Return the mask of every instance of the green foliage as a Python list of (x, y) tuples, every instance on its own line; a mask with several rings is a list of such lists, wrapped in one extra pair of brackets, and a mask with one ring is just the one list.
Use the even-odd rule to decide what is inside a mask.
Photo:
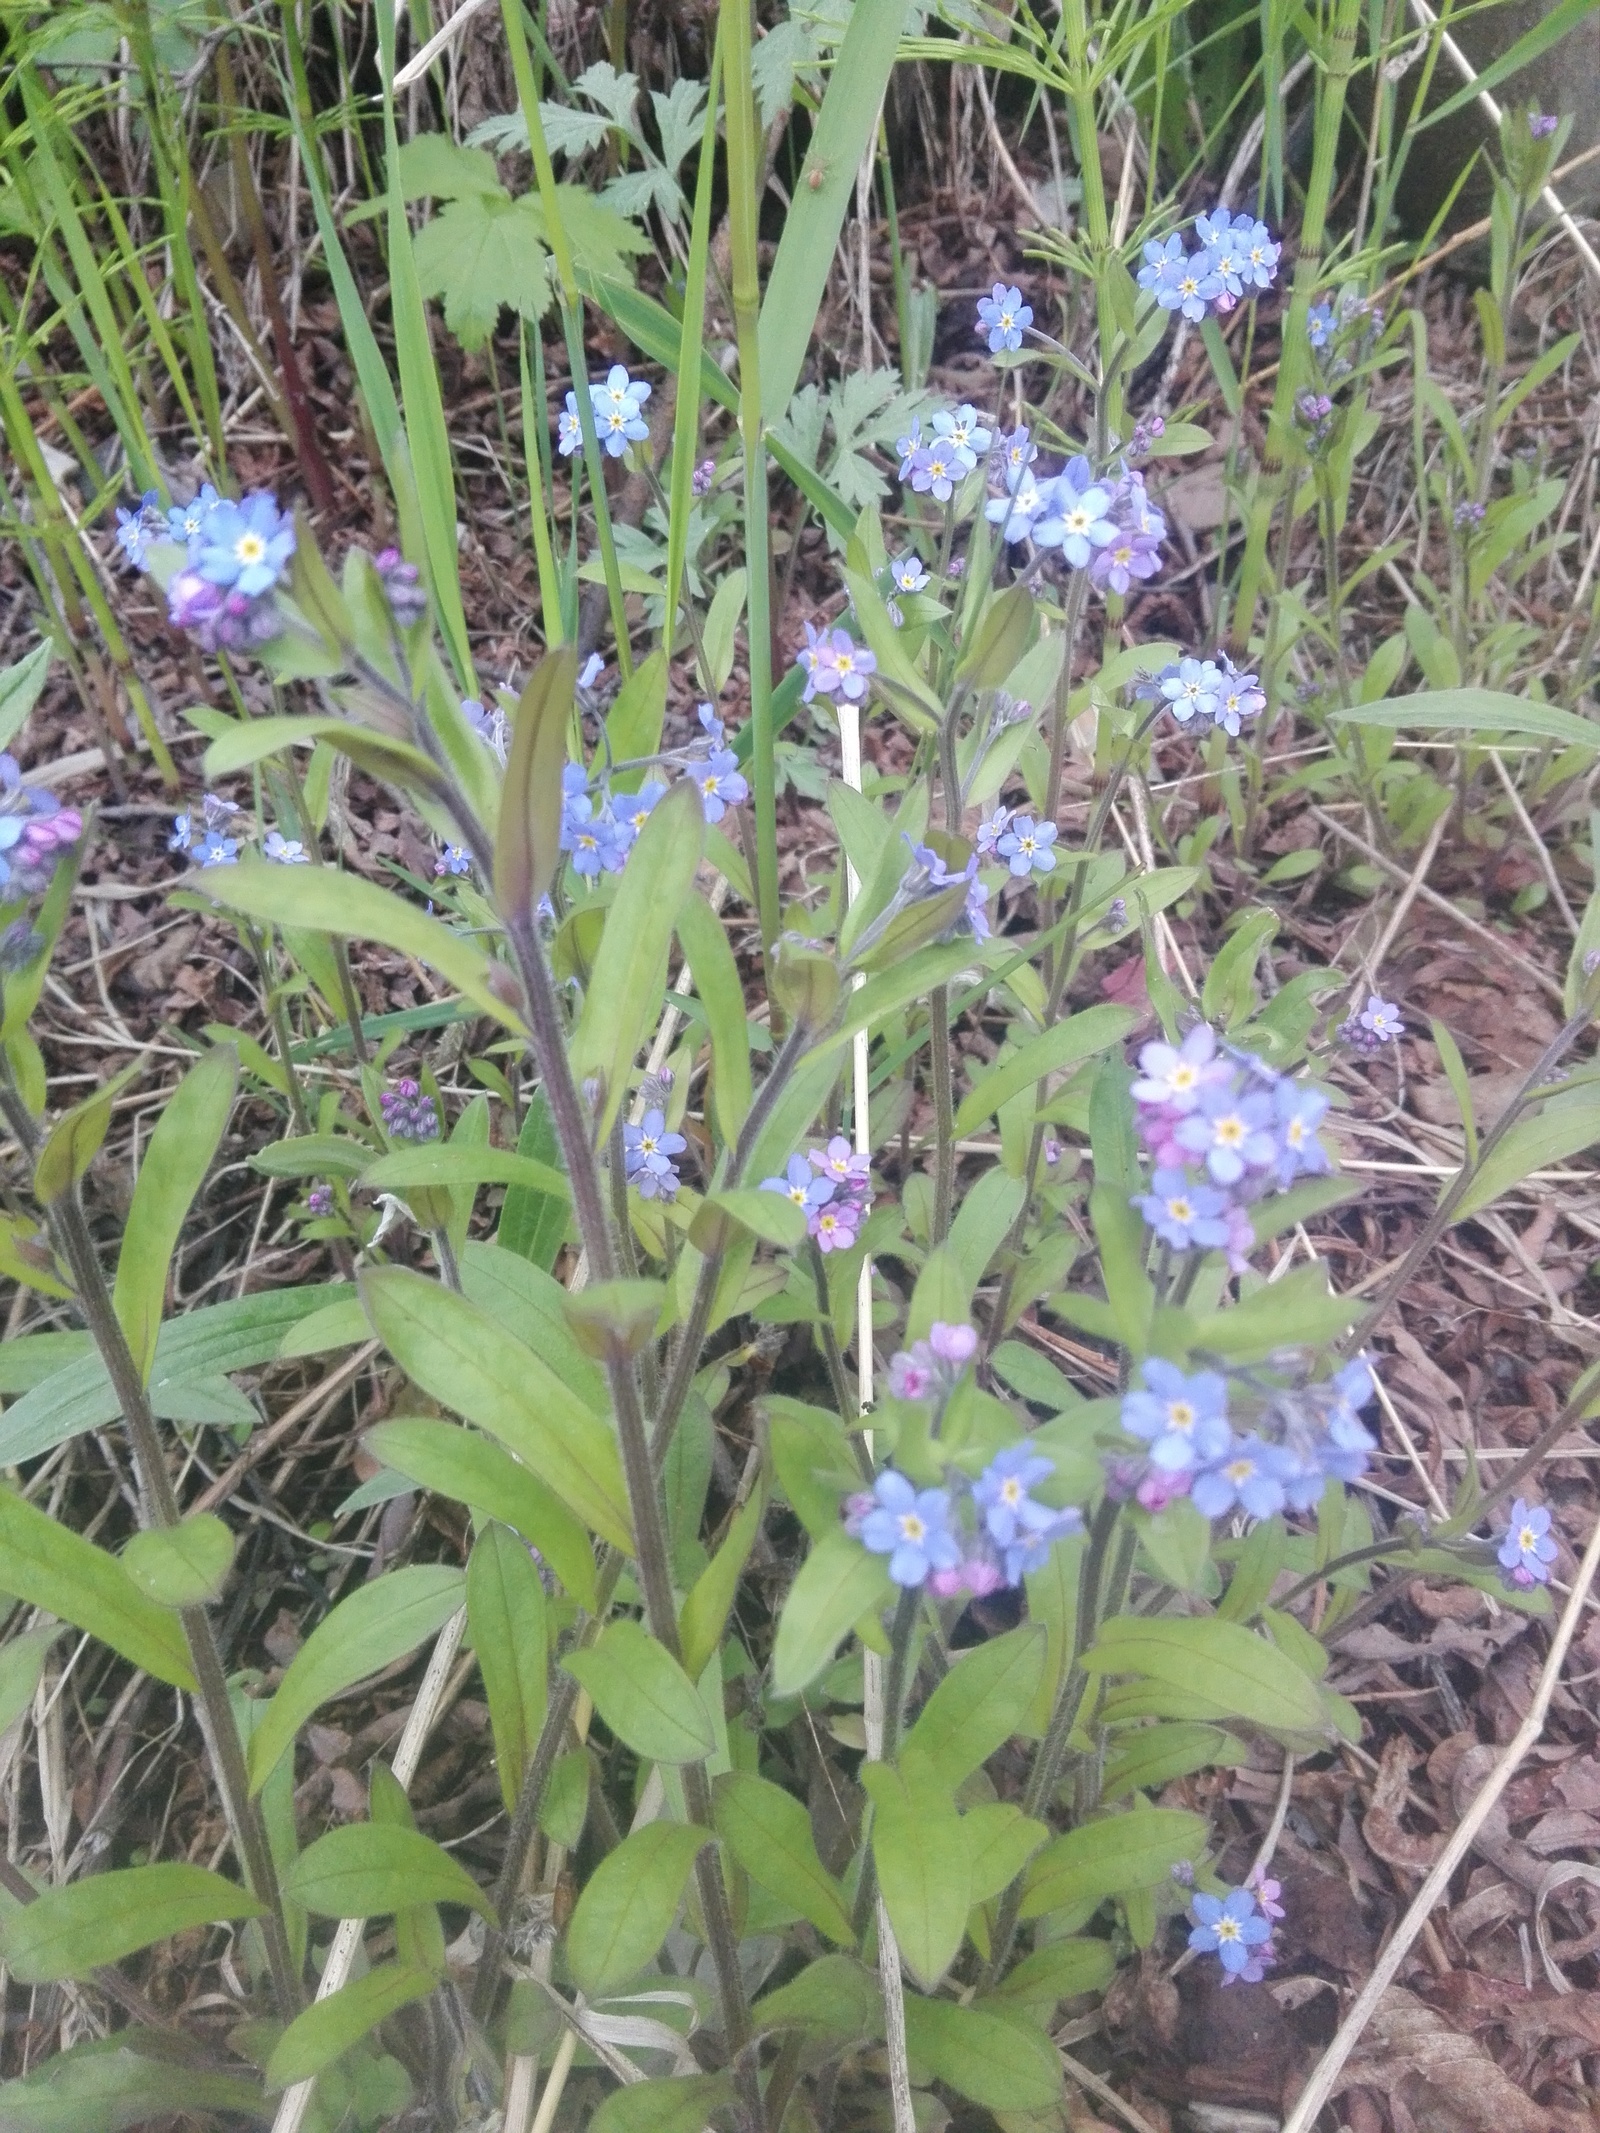
[(591, 1998), (610, 1993), (633, 1978), (654, 1955), (671, 1926), (691, 1868), (702, 1847), (711, 1839), (703, 1829), (658, 1820), (632, 1832), (598, 1867), (586, 1885), (567, 1933), (567, 1956), (575, 1981)]
[(602, 1720), (618, 1738), (647, 1760), (676, 1764), (700, 1760), (712, 1752), (716, 1743), (712, 1720), (696, 1688), (676, 1659), (638, 1624), (622, 1618), (611, 1623), (593, 1647), (573, 1653), (562, 1663), (589, 1693)]
[(716, 1791), (716, 1827), (734, 1858), (754, 1882), (838, 1944), (853, 1945), (855, 1936), (842, 1893), (817, 1856), (808, 1816), (802, 1803), (773, 1783), (751, 1773), (731, 1772), (718, 1780)]
[(539, 1572), (527, 1548), (519, 1543), (505, 1525), (490, 1522), (479, 1535), (469, 1560), (466, 1593), (469, 1629), (478, 1660), (490, 1716), (501, 1789), (508, 1811), (514, 1811), (528, 1760), (536, 1747), (547, 1704), (548, 1637), (544, 1589)]
[(197, 1925), (259, 1917), (266, 1908), (244, 1889), (201, 1867), (172, 1862), (106, 1872), (47, 1891), (31, 1903), (8, 1910), (0, 1927), (0, 1953), (15, 1976), (26, 1984), (85, 1977), (97, 1966), (116, 1963), (129, 1954)]
[(313, 1842), (295, 1860), (284, 1877), (284, 1893), (317, 1916), (362, 1918), (399, 1913), (426, 1902), (460, 1905), (490, 1916), (489, 1906), (470, 1875), (440, 1846), (412, 1828), (373, 1822), (336, 1828)]

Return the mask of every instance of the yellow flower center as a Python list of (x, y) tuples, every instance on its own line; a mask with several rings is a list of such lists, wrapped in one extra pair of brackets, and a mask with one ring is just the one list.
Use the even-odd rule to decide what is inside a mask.
[(1171, 1070), (1168, 1077), (1170, 1086), (1174, 1091), (1185, 1092), (1194, 1087), (1198, 1080), (1198, 1069), (1188, 1062), (1179, 1061)]
[(1214, 1929), (1220, 1943), (1237, 1941), (1242, 1937), (1239, 1922), (1225, 1913), (1218, 1921)]
[(922, 1518), (914, 1512), (909, 1512), (902, 1515), (899, 1521), (902, 1535), (905, 1540), (914, 1544), (919, 1543), (927, 1537), (927, 1527)]
[(253, 532), (247, 532), (241, 536), (236, 544), (235, 552), (236, 558), (242, 565), (248, 566), (258, 563), (264, 558), (266, 551), (266, 544), (260, 535)]
[(1175, 1431), (1186, 1432), (1193, 1428), (1197, 1418), (1193, 1406), (1186, 1401), (1179, 1400), (1169, 1403), (1167, 1411), (1168, 1426)]
[(1255, 1461), (1245, 1458), (1231, 1461), (1224, 1470), (1230, 1480), (1237, 1486), (1248, 1480), (1255, 1471)]
[(1519, 1531), (1517, 1538), (1518, 1547), (1523, 1553), (1531, 1552), (1535, 1548), (1538, 1537), (1530, 1526), (1526, 1526)]
[(1180, 1223), (1187, 1223), (1193, 1218), (1192, 1204), (1182, 1196), (1167, 1200), (1166, 1206), (1167, 1216)]
[(1236, 1116), (1226, 1116), (1215, 1122), (1214, 1132), (1216, 1139), (1220, 1145), (1233, 1147), (1240, 1144), (1247, 1133), (1244, 1122)]
[(1023, 1492), (1020, 1484), (1014, 1476), (1003, 1482), (1000, 1493), (1003, 1502), (1013, 1508), (1021, 1503)]

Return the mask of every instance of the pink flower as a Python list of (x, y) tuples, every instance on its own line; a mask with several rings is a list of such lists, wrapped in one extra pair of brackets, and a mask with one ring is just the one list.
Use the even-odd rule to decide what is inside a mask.
[(975, 1329), (969, 1324), (951, 1324), (936, 1321), (929, 1330), (928, 1343), (933, 1355), (943, 1361), (960, 1365), (970, 1360), (976, 1351), (978, 1339)]
[(915, 1401), (928, 1397), (936, 1381), (933, 1359), (927, 1343), (917, 1341), (909, 1352), (899, 1352), (891, 1360), (889, 1371), (890, 1394), (897, 1398)]
[(848, 1249), (854, 1246), (861, 1213), (860, 1209), (836, 1199), (812, 1211), (808, 1218), (808, 1232), (823, 1253)]

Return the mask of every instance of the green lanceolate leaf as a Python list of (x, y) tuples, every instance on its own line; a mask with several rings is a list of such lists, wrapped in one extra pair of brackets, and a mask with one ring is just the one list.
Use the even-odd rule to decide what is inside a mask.
[(178, 1609), (217, 1598), (233, 1561), (234, 1541), (226, 1525), (212, 1514), (198, 1513), (183, 1520), (175, 1527), (148, 1529), (132, 1536), (123, 1549), (121, 1563), (139, 1589), (159, 1605)]
[(626, 1094), (628, 1077), (644, 1034), (655, 1022), (663, 996), (668, 946), (693, 881), (704, 843), (704, 818), (699, 796), (690, 781), (679, 780), (650, 814), (631, 853), (619, 890), (609, 910), (572, 1047), (572, 1067), (575, 1078), (599, 1077), (603, 1093), (595, 1131), (603, 1142)]
[(470, 1635), (477, 1655), (489, 1710), (502, 1794), (508, 1813), (514, 1810), (526, 1767), (543, 1723), (547, 1701), (548, 1645), (545, 1596), (539, 1571), (528, 1550), (503, 1524), (489, 1523), (474, 1544), (467, 1572), (467, 1604)]
[(576, 649), (565, 645), (538, 661), (518, 701), (503, 785), (495, 857), (495, 893), (502, 913), (514, 923), (529, 921), (539, 898), (547, 891), (558, 864), (563, 772), (576, 676)]
[(427, 1968), (392, 1961), (382, 1964), (302, 2011), (287, 2027), (272, 2050), (266, 2069), (269, 2084), (276, 2088), (314, 2078), (380, 2023), (432, 1990), (437, 1981)]
[(1095, 1819), (1057, 1838), (1036, 1856), (1029, 1871), (1021, 1911), (1024, 1921), (1063, 1908), (1089, 1906), (1103, 1899), (1156, 1888), (1167, 1880), (1174, 1865), (1198, 1859), (1206, 1841), (1206, 1825), (1200, 1816), (1178, 1810), (1150, 1809)]
[(492, 1916), (491, 1908), (479, 1887), (450, 1854), (420, 1832), (399, 1825), (366, 1822), (337, 1828), (316, 1840), (292, 1862), (282, 1878), (283, 1895), (316, 1915), (339, 1918), (387, 1915), (423, 1904), (453, 1903)]
[(1557, 1093), (1529, 1115), (1518, 1119), (1485, 1158), (1453, 1213), (1458, 1222), (1484, 1209), (1537, 1169), (1558, 1165), (1590, 1148), (1600, 1137), (1600, 1090), (1591, 1082)]
[(1063, 2066), (1050, 2038), (1018, 2011), (997, 2011), (993, 2003), (972, 2007), (907, 1994), (905, 2009), (907, 2044), (912, 2063), (968, 2099), (992, 2111), (1036, 2112), (1049, 2110), (1060, 2101), (1063, 2085)]
[(723, 1543), (690, 1592), (681, 1611), (679, 1633), (685, 1672), (691, 1680), (697, 1680), (720, 1643), (739, 1581), (761, 1525), (765, 1501), (759, 1489), (737, 1515)]
[(210, 1167), (230, 1115), (237, 1082), (238, 1060), (231, 1048), (220, 1047), (201, 1058), (168, 1099), (146, 1149), (126, 1221), (115, 1281), (114, 1308), (140, 1373), (147, 1382), (153, 1367), (171, 1259), (183, 1224)]
[(76, 2045), (48, 2060), (25, 2078), (0, 2084), (0, 2124), (7, 2133), (133, 2133), (170, 2117), (234, 2111), (255, 2120), (270, 2117), (272, 2106), (256, 2080), (216, 2073), (193, 2065), (180, 2045), (175, 2053), (173, 2032), (125, 2028), (110, 2038)]
[(907, 1737), (906, 1746), (925, 1755), (941, 1782), (952, 1790), (1024, 1725), (1042, 1676), (1048, 1640), (1043, 1626), (1031, 1622), (954, 1657), (949, 1671), (933, 1692)]
[(1562, 746), (1600, 750), (1600, 728), (1592, 721), (1553, 706), (1483, 689), (1464, 688), (1425, 692), (1342, 709), (1334, 714), (1341, 722), (1406, 730), (1486, 732), (1498, 737), (1525, 737), (1554, 741)]
[(516, 1030), (519, 1020), (489, 986), (490, 963), (479, 948), (393, 891), (356, 875), (318, 867), (289, 867), (246, 861), (232, 867), (198, 870), (193, 887), (222, 907), (272, 924), (340, 937), (373, 940), (428, 965), (483, 1014)]
[(827, 1666), (843, 1636), (866, 1614), (885, 1605), (893, 1591), (884, 1559), (871, 1553), (837, 1527), (816, 1542), (784, 1600), (774, 1648), (773, 1683), (778, 1696), (797, 1695)]
[(323, 1704), (407, 1654), (440, 1628), (463, 1602), (465, 1582), (462, 1572), (446, 1565), (413, 1565), (396, 1569), (348, 1594), (318, 1625), (295, 1656), (249, 1742), (247, 1754), (252, 1793), (258, 1793), (306, 1720)]
[(1110, 1803), (1136, 1790), (1152, 1790), (1207, 1766), (1245, 1761), (1248, 1753), (1244, 1745), (1219, 1727), (1195, 1723), (1169, 1723), (1150, 1726), (1113, 1736), (1115, 1747), (1106, 1762), (1101, 1797)]
[(1014, 2005), (1040, 2028), (1047, 2028), (1058, 2003), (1077, 1994), (1100, 1990), (1109, 1983), (1115, 1967), (1112, 1948), (1107, 1941), (1088, 1938), (1051, 1941), (1017, 1965), (984, 2004), (1000, 2001)]
[(698, 2133), (714, 2112), (728, 2105), (732, 2098), (731, 2078), (725, 2074), (650, 2078), (621, 2087), (606, 2097), (589, 2122), (588, 2133)]
[(924, 1990), (933, 1991), (960, 1947), (972, 1905), (969, 1863), (960, 1819), (946, 1797), (941, 1804), (936, 1788), (920, 1786), (912, 1792), (899, 1772), (881, 1764), (865, 1764), (860, 1777), (873, 1802), (872, 1845), (881, 1891), (907, 1967)]
[(1090, 1674), (1130, 1675), (1167, 1685), (1210, 1706), (1209, 1716), (1242, 1720), (1265, 1728), (1315, 1732), (1328, 1730), (1328, 1715), (1321, 1691), (1305, 1672), (1263, 1637), (1221, 1618), (1119, 1616), (1103, 1624), (1096, 1643), (1082, 1662)]
[(648, 1760), (677, 1764), (701, 1760), (716, 1749), (716, 1730), (701, 1696), (677, 1660), (638, 1623), (623, 1618), (610, 1624), (593, 1646), (572, 1653), (562, 1663), (590, 1695), (602, 1720), (616, 1737)]
[(512, 1183), (502, 1204), (496, 1242), (502, 1249), (522, 1257), (546, 1272), (554, 1267), (567, 1231), (569, 1190), (560, 1165), (559, 1149), (546, 1098), (540, 1090), (530, 1100), (518, 1139), (517, 1154), (557, 1170), (562, 1182), (559, 1195)]
[(1023, 1043), (1017, 1051), (982, 1074), (957, 1109), (955, 1129), (958, 1136), (967, 1135), (1004, 1104), (1030, 1086), (1119, 1044), (1139, 1019), (1132, 1011), (1115, 1005), (1097, 1005), (1072, 1016)]
[(203, 1868), (178, 1862), (164, 1862), (143, 1867), (110, 1871), (45, 1892), (35, 1902), (9, 1910), (0, 1929), (0, 1955), (21, 1983), (39, 1983), (87, 1975), (98, 1966), (118, 1963), (128, 1955), (196, 1925), (258, 1917), (266, 1909), (247, 1890)]
[(715, 1816), (718, 1833), (750, 1878), (838, 1944), (853, 1945), (855, 1937), (842, 1891), (819, 1859), (805, 1805), (782, 1788), (754, 1774), (735, 1771), (717, 1779)]
[(547, 1487), (491, 1438), (455, 1422), (409, 1417), (380, 1424), (367, 1432), (364, 1440), (375, 1459), (422, 1487), (464, 1503), (484, 1517), (499, 1519), (536, 1547), (574, 1599), (587, 1608), (595, 1604), (595, 1573), (593, 1553), (585, 1528)]
[(490, 1184), (503, 1184), (566, 1200), (568, 1191), (565, 1175), (553, 1166), (529, 1158), (519, 1153), (482, 1145), (443, 1143), (396, 1151), (366, 1165), (359, 1179), (365, 1189), (402, 1192)]
[(721, 922), (701, 897), (691, 894), (683, 900), (676, 919), (679, 939), (692, 973), (695, 989), (705, 1010), (712, 1052), (712, 1108), (724, 1145), (731, 1148), (749, 1110), (752, 1096), (748, 1032), (742, 983)]
[(23, 659), (0, 670), (0, 750), (8, 749), (25, 722), (43, 689), (54, 652), (54, 643), (48, 637), (41, 640)]
[(111, 1120), (115, 1098), (140, 1070), (137, 1061), (97, 1089), (91, 1096), (62, 1115), (48, 1135), (36, 1161), (33, 1182), (34, 1195), (41, 1206), (50, 1206), (82, 1178), (102, 1145)]
[(812, 1963), (787, 1984), (765, 1995), (752, 2007), (752, 2022), (759, 2033), (794, 2027), (810, 2036), (846, 2043), (882, 2035), (883, 2007), (881, 1987), (876, 1975), (850, 1956), (833, 1953)]
[(92, 1543), (59, 1524), (11, 1491), (0, 1488), (0, 1591), (55, 1615), (93, 1636), (159, 1680), (190, 1690), (195, 1686), (183, 1633), (177, 1619), (141, 1592), (121, 1563)]
[(499, 1440), (541, 1479), (592, 1530), (631, 1553), (633, 1543), (620, 1457), (611, 1430), (535, 1352), (474, 1303), (409, 1270), (384, 1267), (362, 1275), (361, 1290), (373, 1328), (418, 1386)]
[(989, 1802), (971, 1809), (961, 1818), (961, 1827), (967, 1847), (971, 1900), (974, 1905), (985, 1903), (1008, 1887), (1051, 1833), (1045, 1825), (1023, 1814), (1014, 1803)]
[(10, 1639), (0, 1647), (0, 1735), (4, 1734), (31, 1704), (50, 1650), (64, 1632), (61, 1625), (46, 1624)]
[(671, 1927), (688, 1875), (701, 1848), (711, 1840), (707, 1831), (677, 1822), (655, 1821), (633, 1832), (605, 1859), (587, 1883), (567, 1930), (567, 1961), (575, 1982), (592, 1999), (615, 1991), (637, 1974), (654, 1956)]

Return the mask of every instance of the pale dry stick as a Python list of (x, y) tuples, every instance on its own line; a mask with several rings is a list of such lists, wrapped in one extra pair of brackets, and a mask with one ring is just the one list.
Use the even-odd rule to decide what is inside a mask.
[[(872, 1261), (864, 1256), (858, 1279), (857, 1304), (857, 1365), (858, 1411), (864, 1414), (874, 1397), (874, 1364), (871, 1310)], [(853, 1138), (856, 1153), (866, 1155), (871, 1153), (870, 1118), (870, 1034), (863, 1028), (852, 1039)], [(859, 705), (841, 699), (839, 714), (843, 781), (858, 794), (862, 789), (862, 755)], [(860, 892), (860, 879), (846, 857), (846, 908)], [(858, 973), (853, 982), (857, 990), (865, 981), (865, 973)]]
[[(451, 1669), (468, 1623), (464, 1607), (451, 1616), (440, 1632), (392, 1761), (392, 1773), (402, 1788), (407, 1790), (416, 1773), (421, 1753), (442, 1703)], [(346, 1983), (364, 1930), (365, 1919), (343, 1919), (335, 1931), (315, 1998), (324, 2001)], [(285, 2091), (273, 2122), (272, 2133), (299, 2133), (316, 2087), (315, 2078), (294, 2085)]]
[[(532, 2128), (530, 2133), (550, 2133), (561, 2101), (577, 2047), (578, 2035), (576, 2027), (564, 2027)], [(512, 2117), (510, 2099), (508, 2094), (504, 2133), (518, 2133), (518, 2122)]]
[[(1141, 781), (1135, 778), (1128, 781), (1139, 834), (1137, 842), (1123, 820), (1119, 809), (1113, 804), (1112, 815), (1129, 857), (1147, 874), (1156, 871), (1147, 810)], [(1154, 915), (1158, 958), (1164, 973), (1170, 976), (1175, 968), (1191, 1001), (1198, 1001), (1200, 992), (1164, 910)]]
[(1498, 751), (1492, 748), (1488, 752), (1493, 767), (1531, 847), (1567, 929), (1576, 938), (1579, 931), (1579, 923), (1557, 873), (1552, 856), (1528, 812), (1520, 794)]
[(1246, 1877), (1247, 1884), (1259, 1876), (1264, 1876), (1271, 1863), (1284, 1828), (1291, 1803), (1293, 1780), (1296, 1765), (1295, 1756), (1286, 1752), (1273, 1814)]
[[(1600, 287), (1600, 259), (1552, 186), (1547, 184), (1541, 191), (1540, 200), (1550, 211), (1575, 248), (1596, 285)], [(1411, 14), (1426, 31), (1439, 33), (1441, 47), (1464, 82), (1469, 85), (1477, 84), (1480, 76), (1447, 29), (1440, 28), (1439, 19), (1427, 0), (1409, 0)], [(1491, 123), (1498, 129), (1502, 119), (1501, 107), (1488, 90), (1480, 88), (1475, 99)]]
[[(1563, 1000), (1562, 986), (1490, 929), (1459, 910), (1445, 897), (1423, 885), (1416, 892), (1422, 900), (1441, 910), (1465, 931), (1492, 948), (1555, 999)], [(1316, 821), (1360, 853), (1368, 862), (1395, 879), (1405, 883), (1409, 878), (1406, 872), (1365, 840), (1319, 807), (1312, 805), (1309, 811)]]
[(1415, 1442), (1380, 1377), (1374, 1372), (1372, 1376), (1379, 1401), (1388, 1422), (1401, 1444), (1414, 1471), (1421, 1482), (1436, 1516), (1443, 1520), (1449, 1517), (1449, 1509), (1422, 1461)]
[(973, 77), (984, 113), (990, 143), (1019, 201), (1029, 215), (1041, 222), (1047, 219), (1042, 215), (1038, 199), (1007, 148), (998, 124), (984, 69), (980, 66), (973, 70)]
[(445, 24), (395, 74), (393, 88), (395, 92), (407, 89), (423, 76), (460, 33), (473, 16), (492, 3), (492, 0), (462, 0), (462, 4)]
[(1600, 1522), (1598, 1518), (1559, 1622), (1528, 1714), (1441, 1853), (1281, 2129), (1281, 2133), (1310, 2133), (1324, 2105), (1331, 2099), (1341, 2072), (1409, 1951), (1447, 1891), (1452, 1876), (1470, 1852), (1478, 1834), (1519, 1767), (1541, 1737), (1549, 1707), (1590, 1588), (1600, 1567)]
[(1364, 976), (1357, 983), (1375, 984), (1393, 942), (1423, 887), (1442, 838), (1449, 816), (1448, 808), (1436, 820), (1403, 891), (1397, 899), (1383, 932), (1368, 958), (1363, 959)]
[(1157, 2133), (1152, 2123), (1130, 2103), (1119, 2095), (1106, 2081), (1057, 2044), (1057, 2052), (1068, 2075), (1085, 2091), (1112, 2110), (1136, 2133)]

